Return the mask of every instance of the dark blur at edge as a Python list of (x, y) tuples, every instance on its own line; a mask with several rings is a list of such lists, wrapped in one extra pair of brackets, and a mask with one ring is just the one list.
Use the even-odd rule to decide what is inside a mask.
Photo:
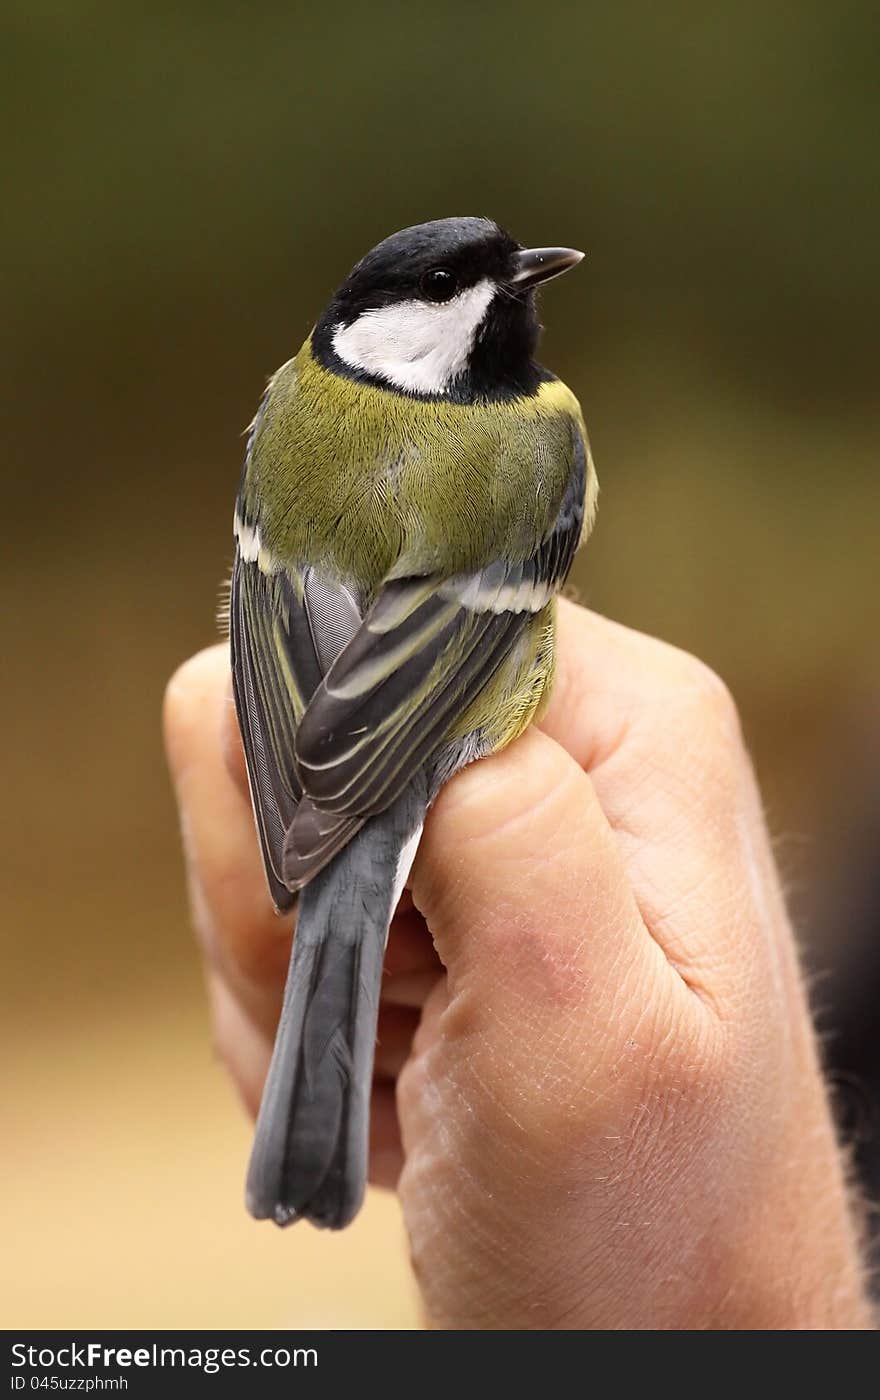
[(603, 488), (598, 527), (575, 572), (583, 602), (698, 653), (726, 678), (739, 702), (803, 946), (845, 1126), (877, 1191), (880, 967), (880, 699), (876, 344), (880, 307), (875, 4), (616, 5), (160, 3), (144, 8), (101, 0), (7, 0), (0, 25), (3, 184), (4, 616), (2, 881), (4, 1119), (11, 1127), (0, 1183), (5, 1253), (11, 1260), (4, 1326), (418, 1326), (395, 1202), (376, 1195), (351, 1233), (332, 1240), (303, 1228), (283, 1235), (248, 1221), (239, 1198), (250, 1130), (212, 1057), (158, 727), (163, 682), (180, 659), (213, 640), (245, 429), (269, 371), (296, 350), (334, 285), (361, 253), (394, 228), (445, 214), (490, 213), (530, 244), (572, 244), (588, 250), (582, 269), (544, 294), (544, 358), (582, 397)]

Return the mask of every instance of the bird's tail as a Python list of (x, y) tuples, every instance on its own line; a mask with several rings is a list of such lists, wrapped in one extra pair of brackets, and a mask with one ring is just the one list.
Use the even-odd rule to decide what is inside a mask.
[(252, 1215), (285, 1225), (304, 1217), (323, 1227), (341, 1228), (351, 1222), (362, 1202), (366, 1181), (370, 1096), (381, 976), (390, 919), (412, 862), (427, 804), (426, 794), (415, 783), (385, 812), (369, 820), (339, 855), (306, 886), (300, 896), (296, 933), (275, 1046), (259, 1113), (247, 1180), (247, 1206)]

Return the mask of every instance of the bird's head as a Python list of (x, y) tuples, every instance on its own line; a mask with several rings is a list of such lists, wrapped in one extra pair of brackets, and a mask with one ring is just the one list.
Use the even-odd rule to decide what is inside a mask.
[(535, 287), (581, 262), (583, 254), (568, 248), (525, 249), (499, 225), (485, 218), (459, 216), (413, 226), (388, 237), (358, 262), (326, 308), (314, 331), (313, 353), (328, 369), (414, 397), (450, 399), (463, 402), (509, 398), (533, 391), (541, 374), (533, 360), (540, 329), (535, 308)]

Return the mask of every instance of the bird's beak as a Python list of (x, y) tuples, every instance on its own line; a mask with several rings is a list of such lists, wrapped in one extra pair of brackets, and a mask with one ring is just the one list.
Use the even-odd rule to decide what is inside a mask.
[(523, 249), (514, 255), (515, 270), (510, 280), (518, 289), (530, 288), (558, 276), (581, 262), (584, 256), (582, 252), (570, 248), (548, 247), (549, 248)]

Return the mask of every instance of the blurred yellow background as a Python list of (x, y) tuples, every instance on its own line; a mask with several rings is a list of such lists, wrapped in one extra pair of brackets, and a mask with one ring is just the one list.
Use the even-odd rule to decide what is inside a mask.
[(174, 814), (159, 742), (163, 682), (178, 661), (213, 638), (219, 586), (231, 559), (231, 516), (246, 427), (267, 374), (297, 348), (332, 289), (359, 255), (394, 228), (443, 214), (490, 213), (527, 242), (584, 246), (589, 261), (544, 296), (545, 359), (583, 399), (603, 488), (598, 527), (576, 570), (581, 597), (608, 614), (696, 651), (725, 676), (740, 702), (799, 925), (830, 1021), (864, 1051), (840, 1072), (859, 1086), (880, 1057), (874, 1020), (861, 1023), (851, 989), (880, 983), (876, 834), (880, 837), (876, 332), (880, 311), (880, 210), (875, 154), (878, 111), (873, 4), (464, 4), (157, 3), (145, 8), (99, 0), (8, 0), (0, 20), (5, 214), (0, 251), (4, 280), (4, 732), (2, 1057), (5, 1136), (0, 1185), (5, 1270), (0, 1315), (7, 1326), (418, 1326), (418, 1313), (394, 1199), (378, 1196), (343, 1237), (250, 1222), (240, 1199), (251, 1130), (213, 1057), (187, 918)]

